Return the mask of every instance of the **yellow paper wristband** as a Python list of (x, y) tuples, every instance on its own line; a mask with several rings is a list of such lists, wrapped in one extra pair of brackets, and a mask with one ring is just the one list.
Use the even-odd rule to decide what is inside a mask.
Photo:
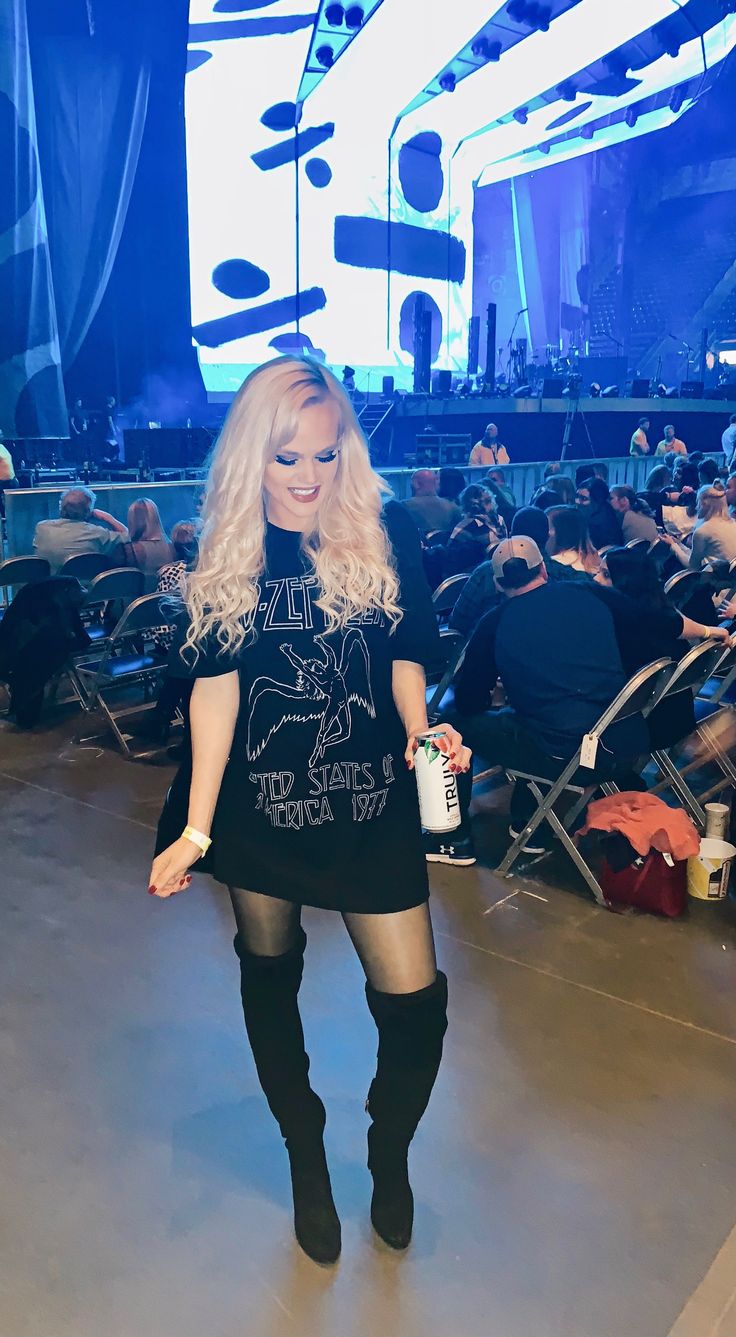
[(200, 858), (206, 854), (212, 843), (211, 839), (203, 833), (188, 825), (187, 825), (182, 834), (183, 837), (189, 840), (200, 848), (201, 852)]

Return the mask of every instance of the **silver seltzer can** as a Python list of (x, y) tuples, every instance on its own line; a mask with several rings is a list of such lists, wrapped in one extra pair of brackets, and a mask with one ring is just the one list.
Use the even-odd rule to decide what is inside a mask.
[(418, 790), (421, 821), (424, 828), (431, 832), (441, 833), (456, 829), (460, 825), (461, 817), (458, 796), (456, 775), (450, 770), (449, 758), (437, 747), (435, 740), (445, 736), (443, 733), (430, 730), (418, 735), (418, 746), (414, 759)]

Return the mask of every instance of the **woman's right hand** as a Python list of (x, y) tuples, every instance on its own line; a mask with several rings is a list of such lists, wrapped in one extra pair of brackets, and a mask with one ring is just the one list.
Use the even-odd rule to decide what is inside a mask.
[(150, 875), (148, 891), (150, 895), (155, 895), (160, 898), (166, 898), (188, 888), (191, 883), (191, 877), (187, 871), (201, 856), (201, 851), (198, 845), (182, 836), (156, 857), (153, 862)]

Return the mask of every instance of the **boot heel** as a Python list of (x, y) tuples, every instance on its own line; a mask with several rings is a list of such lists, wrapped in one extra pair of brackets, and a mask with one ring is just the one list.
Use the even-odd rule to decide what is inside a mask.
[(335, 1206), (323, 1143), (321, 1140), (310, 1145), (287, 1144), (290, 1165), (294, 1208), (294, 1227), (297, 1240), (303, 1251), (314, 1261), (320, 1264), (334, 1264), (341, 1254), (341, 1225)]

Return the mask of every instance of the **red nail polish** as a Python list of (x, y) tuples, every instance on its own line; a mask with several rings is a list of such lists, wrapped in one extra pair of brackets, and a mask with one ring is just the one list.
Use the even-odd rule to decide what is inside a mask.
[(148, 889), (148, 893), (149, 895), (153, 895), (156, 893), (157, 889), (155, 885), (151, 885)]

